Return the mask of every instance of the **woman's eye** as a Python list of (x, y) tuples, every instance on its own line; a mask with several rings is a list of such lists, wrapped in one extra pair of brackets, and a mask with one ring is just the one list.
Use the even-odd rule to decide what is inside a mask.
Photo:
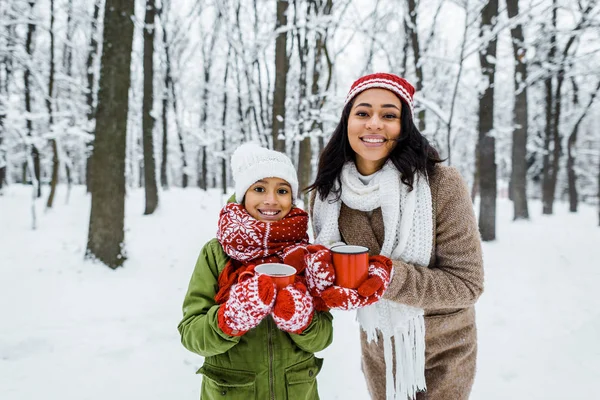
[(366, 112), (360, 111), (356, 113), (356, 116), (361, 117), (366, 117), (368, 114)]
[(278, 189), (278, 193), (281, 195), (284, 195), (289, 193), (287, 189)]
[(253, 190), (256, 192), (257, 192), (261, 193), (265, 191), (266, 190), (262, 187), (258, 186), (259, 187), (255, 187)]
[(384, 118), (389, 119), (394, 119), (398, 117), (394, 114), (386, 114), (384, 117)]

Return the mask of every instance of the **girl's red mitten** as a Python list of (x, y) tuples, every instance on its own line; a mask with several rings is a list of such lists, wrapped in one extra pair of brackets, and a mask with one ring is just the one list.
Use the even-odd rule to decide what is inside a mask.
[(275, 286), (271, 278), (265, 275), (254, 275), (254, 276), (241, 282), (236, 284), (231, 287), (228, 300), (220, 306), (218, 313), (218, 324), (222, 331), (231, 336), (241, 336), (251, 329), (257, 326), (261, 321), (271, 310), (275, 301), (275, 297), (276, 291)]
[(389, 258), (379, 255), (369, 257), (369, 268), (368, 277), (357, 289), (360, 295), (366, 298), (370, 298), (368, 303), (370, 304), (380, 299), (388, 286), (391, 278), (391, 274), (393, 266), (392, 262)]
[(279, 291), (271, 314), (275, 322), (279, 329), (292, 333), (300, 334), (308, 327), (312, 320), (314, 312), (313, 300), (304, 284), (300, 282), (296, 282), (287, 286)]
[(318, 245), (311, 245), (307, 247), (309, 254), (306, 255), (305, 260), (306, 265), (305, 274), (307, 285), (311, 294), (316, 297), (320, 296), (323, 291), (334, 284), (335, 278), (335, 273), (332, 261), (331, 251), (326, 247)]

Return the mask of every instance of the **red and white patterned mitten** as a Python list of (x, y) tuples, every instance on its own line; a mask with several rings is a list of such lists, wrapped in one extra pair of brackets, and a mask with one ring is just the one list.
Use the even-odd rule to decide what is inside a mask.
[(304, 284), (300, 282), (296, 282), (287, 286), (279, 291), (271, 314), (275, 322), (279, 329), (292, 333), (300, 334), (308, 327), (312, 320), (314, 313), (314, 309), (313, 300)]
[(367, 279), (356, 289), (351, 289), (338, 286), (333, 286), (323, 291), (321, 297), (327, 306), (332, 309), (349, 310), (360, 308), (374, 303), (380, 300), (388, 286), (390, 281), (393, 264), (389, 258), (378, 255), (369, 258), (369, 271)]
[(369, 257), (369, 268), (368, 277), (357, 289), (359, 294), (364, 297), (369, 298), (368, 305), (380, 299), (390, 283), (392, 273), (393, 263), (389, 258), (379, 255)]
[(311, 245), (307, 247), (309, 254), (306, 255), (305, 260), (306, 265), (305, 274), (307, 285), (311, 294), (316, 297), (320, 296), (323, 291), (334, 284), (335, 278), (335, 271), (333, 265), (331, 251), (324, 246), (318, 245)]
[(322, 292), (321, 297), (324, 302), (329, 309), (347, 310), (351, 310), (363, 307), (367, 304), (367, 299), (359, 294), (357, 290), (334, 285), (328, 288)]
[(231, 336), (241, 336), (251, 329), (257, 326), (266, 315), (272, 310), (275, 300), (276, 289), (272, 279), (265, 275), (255, 275), (250, 278), (236, 284), (231, 287), (228, 300), (220, 306), (218, 313), (218, 324), (222, 331)]

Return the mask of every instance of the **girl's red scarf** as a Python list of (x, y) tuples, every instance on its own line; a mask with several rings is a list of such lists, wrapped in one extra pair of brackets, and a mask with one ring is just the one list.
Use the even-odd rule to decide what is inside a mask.
[(218, 278), (219, 290), (214, 299), (219, 305), (227, 300), (231, 286), (236, 283), (240, 274), (245, 271), (252, 271), (256, 265), (269, 262), (285, 262), (295, 267), (300, 271), (303, 265), (303, 261), (293, 262), (295, 253), (305, 254), (294, 250), (304, 249), (308, 243), (308, 214), (300, 208), (293, 208), (282, 220), (271, 222), (264, 222), (254, 219), (245, 209), (242, 205), (235, 203), (228, 203), (221, 211), (218, 226), (217, 238), (230, 260)]

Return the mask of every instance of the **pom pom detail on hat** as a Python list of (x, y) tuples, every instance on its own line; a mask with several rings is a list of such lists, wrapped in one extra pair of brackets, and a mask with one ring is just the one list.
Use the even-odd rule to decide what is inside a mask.
[(353, 83), (350, 90), (345, 99), (344, 106), (345, 106), (360, 93), (368, 89), (375, 88), (381, 88), (389, 90), (393, 92), (406, 102), (409, 106), (411, 113), (411, 115), (414, 119), (414, 106), (413, 97), (416, 89), (406, 80), (396, 75), (387, 73), (373, 73), (375, 74), (366, 75), (360, 78)]
[(257, 181), (265, 178), (274, 177), (282, 179), (288, 182), (291, 186), (293, 199), (298, 195), (298, 181), (296, 171), (292, 162), (286, 154), (276, 151), (264, 148), (255, 143), (244, 143), (237, 148), (233, 153), (231, 157), (231, 167), (235, 184), (236, 202), (241, 203), (247, 190)]

